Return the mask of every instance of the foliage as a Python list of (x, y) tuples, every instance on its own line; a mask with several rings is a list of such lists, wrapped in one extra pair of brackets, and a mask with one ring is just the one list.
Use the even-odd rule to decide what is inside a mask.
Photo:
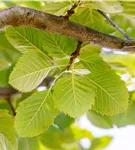
[[(92, 133), (76, 125), (75, 120), (86, 113), (89, 120), (96, 126), (103, 128), (113, 128), (113, 125), (120, 127), (132, 124), (135, 124), (135, 118), (134, 114), (135, 110), (134, 91), (133, 83), (135, 76), (134, 72), (135, 68), (135, 55), (132, 54), (112, 52), (111, 50), (107, 51), (99, 46), (91, 43), (82, 43), (79, 56), (74, 58), (71, 64), (71, 60), (78, 46), (78, 42), (74, 39), (46, 31), (42, 31), (29, 27), (20, 26), (22, 27), (9, 27), (0, 32), (0, 121), (0, 149), (3, 150), (47, 150), (51, 149), (74, 150), (84, 149), (77, 143), (83, 138), (88, 138), (91, 142), (90, 150), (102, 150), (111, 142), (112, 138), (108, 136), (100, 137), (94, 137)], [(135, 38), (134, 32), (135, 19), (134, 15), (135, 9), (135, 3), (123, 1), (83, 1), (75, 8), (74, 13), (69, 19), (72, 21), (94, 29), (104, 33), (122, 37), (120, 33), (96, 10), (100, 10), (108, 14), (111, 19), (133, 38)], [(40, 1), (0, 1), (0, 10), (13, 6), (18, 5), (40, 10), (58, 16), (65, 16), (67, 12), (78, 1), (50, 1), (46, 2)], [(5, 88), (10, 88), (16, 91), (5, 96), (1, 95), (1, 90)], [(122, 80), (124, 75), (129, 75), (125, 82)], [(16, 116), (13, 116), (13, 109), (16, 109)]]

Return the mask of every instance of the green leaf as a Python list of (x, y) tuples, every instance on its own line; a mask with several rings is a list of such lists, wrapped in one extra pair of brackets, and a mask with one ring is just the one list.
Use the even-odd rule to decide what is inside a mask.
[(9, 81), (10, 84), (17, 89), (21, 91), (26, 92), (30, 91), (36, 88), (43, 80), (48, 74), (51, 69), (55, 68), (59, 66), (52, 66), (50, 62), (47, 60), (46, 56), (39, 52), (31, 51), (28, 52), (26, 52), (19, 60), (10, 76)]
[(127, 125), (131, 125), (135, 124), (135, 116), (133, 115), (135, 110), (135, 102), (133, 101), (131, 101), (126, 112), (113, 116), (110, 116), (102, 115), (92, 110), (91, 109), (88, 113), (88, 118), (91, 122), (93, 124), (98, 127), (103, 128), (112, 128), (114, 124), (115, 125), (118, 127), (122, 127)]
[(18, 150), (15, 148), (14, 147), (6, 137), (1, 133), (0, 134), (0, 150)]
[(33, 138), (23, 138), (19, 139), (18, 150), (40, 150), (39, 141), (37, 137)]
[(43, 39), (44, 41), (43, 46), (46, 51), (47, 51), (50, 56), (57, 57), (64, 57), (68, 55), (71, 55), (76, 49), (77, 45), (77, 41), (73, 39), (60, 35), (52, 33), (46, 32), (45, 31)]
[(81, 53), (88, 52), (92, 54), (95, 53), (99, 54), (100, 53), (101, 53), (102, 48), (98, 45), (92, 44), (85, 42), (83, 44), (82, 42), (81, 49), (80, 53), (81, 51)]
[(107, 13), (119, 13), (123, 11), (123, 7), (122, 7), (120, 2), (116, 1), (91, 1), (93, 2), (89, 1), (83, 1), (81, 5), (81, 7), (87, 7), (91, 9), (94, 9), (103, 11)]
[(8, 68), (8, 61), (6, 59), (2, 58), (0, 58), (0, 71), (4, 70)]
[[(16, 61), (21, 55), (22, 54), (18, 51), (10, 44), (5, 35), (5, 32), (1, 31), (0, 34), (0, 60), (3, 59), (5, 59), (8, 63), (9, 66), (13, 64), (12, 63), (16, 62)], [(0, 63), (1, 65), (1, 61)]]
[(57, 115), (54, 121), (55, 124), (61, 128), (64, 129), (68, 127), (74, 122), (74, 118), (68, 117), (70, 116), (63, 114), (65, 113), (60, 113), (59, 115), (58, 113), (58, 117)]
[(128, 109), (125, 113), (119, 114), (115, 116), (112, 116), (112, 120), (113, 124), (117, 125), (118, 127), (122, 127), (128, 125), (134, 125), (135, 123), (135, 116), (133, 115), (135, 111), (135, 102), (134, 101), (130, 103)]
[(114, 70), (107, 70), (105, 71), (98, 71), (92, 74), (88, 75), (88, 80), (93, 84), (96, 86), (95, 101), (94, 109), (98, 112), (99, 112), (104, 115), (115, 115), (119, 113), (124, 112), (127, 110), (128, 104), (128, 92), (123, 81), (119, 79), (121, 78), (112, 71)]
[(60, 2), (52, 1), (48, 1), (44, 2), (45, 6), (43, 7), (43, 11), (45, 11), (45, 12), (59, 16), (64, 16), (67, 12), (67, 11), (71, 9), (71, 8), (74, 3), (74, 1), (58, 1)]
[(104, 116), (92, 110), (89, 110), (87, 114), (88, 118), (92, 124), (98, 127), (108, 129), (108, 128), (112, 128), (113, 126), (112, 120), (110, 116), (105, 116), (104, 114)]
[(17, 132), (20, 137), (31, 137), (36, 136), (40, 134), (46, 130), (53, 122), (53, 120), (57, 112), (55, 108), (54, 110), (53, 104), (54, 106), (53, 101), (51, 93), (47, 90), (48, 91), (38, 92), (37, 92), (32, 95), (20, 103), (19, 107), (17, 109), (17, 114), (15, 120), (15, 127)]
[(96, 92), (94, 109), (102, 114), (107, 115), (115, 115), (122, 112), (125, 112), (128, 106), (128, 92), (125, 86), (123, 81), (121, 81), (119, 76), (115, 74), (115, 73), (106, 62), (104, 62), (102, 58), (97, 54), (96, 53), (92, 54), (88, 51), (89, 52), (82, 52), (79, 58), (82, 63), (86, 68), (92, 72), (88, 77), (92, 84), (93, 83), (96, 87)]
[(100, 13), (95, 10), (92, 10), (88, 8), (83, 7), (79, 7), (76, 11), (77, 12), (73, 14), (70, 18), (71, 21), (84, 25), (88, 27), (93, 28), (99, 31), (109, 34), (114, 32), (115, 30), (115, 28), (108, 23)]
[(74, 149), (73, 146), (74, 146), (79, 143), (78, 142), (78, 141), (83, 138), (88, 138), (92, 140), (93, 140), (94, 137), (93, 136), (91, 133), (92, 132), (87, 131), (86, 129), (82, 129), (77, 126), (73, 126), (75, 125), (71, 126), (70, 128), (66, 128), (63, 132), (59, 131), (55, 132), (51, 132), (49, 131), (48, 133), (48, 130), (39, 136), (40, 139), (43, 144), (47, 147), (53, 149), (58, 149), (62, 150), (60, 149), (69, 150), (78, 150), (79, 148)]
[(0, 136), (1, 140), (4, 139), (5, 143), (5, 147), (6, 145), (8, 146), (9, 144), (10, 148), (13, 147), (14, 149), (15, 150), (17, 149), (17, 144), (15, 135), (14, 126), (14, 121), (12, 116), (8, 114), (8, 111), (6, 110), (0, 110), (0, 121), (1, 119), (0, 126), (0, 133), (4, 134)]
[(18, 27), (16, 28), (10, 27), (6, 29), (6, 36), (10, 43), (17, 49), (21, 52), (24, 53), (24, 52), (33, 50), (37, 51), (41, 51), (45, 52), (45, 51), (42, 46), (43, 42), (44, 42), (43, 39), (44, 32), (41, 31), (33, 28), (27, 27)]
[[(111, 19), (121, 28), (125, 31), (123, 32), (126, 32), (130, 37), (134, 39), (135, 37), (135, 33), (134, 35), (135, 30), (134, 25), (135, 27), (135, 21), (134, 16), (132, 16), (121, 13), (119, 15), (119, 13), (116, 15), (111, 15)], [(122, 38), (123, 38), (123, 35), (118, 31), (117, 30), (114, 34), (114, 36), (118, 36)]]
[(42, 8), (42, 1), (15, 1), (16, 3), (16, 5), (30, 8), (41, 10)]
[(88, 51), (84, 52), (82, 52), (80, 56), (79, 57), (79, 58), (81, 62), (84, 66), (86, 68), (92, 72), (103, 71), (109, 69), (110, 69), (109, 65), (105, 62), (103, 60), (99, 55), (95, 53), (93, 54)]
[(91, 145), (90, 150), (103, 150), (103, 148), (107, 147), (110, 143), (112, 141), (112, 137), (108, 136), (102, 136), (104, 137), (96, 138), (93, 140), (92, 141)]
[(0, 71), (0, 87), (5, 87), (9, 86), (8, 82), (9, 70), (7, 69), (5, 70)]
[(78, 117), (89, 110), (94, 103), (95, 91), (94, 93), (95, 88), (91, 82), (90, 83), (86, 76), (78, 76), (72, 73), (72, 75), (70, 74), (62, 78), (57, 81), (55, 86), (54, 87), (54, 101), (56, 108), (57, 108), (61, 111), (62, 111), (67, 114), (71, 116), (72, 117)]
[(77, 141), (83, 138), (87, 138), (91, 140), (95, 139), (94, 138), (92, 134), (92, 133), (85, 129), (83, 129), (77, 126), (73, 125), (72, 127), (71, 125), (71, 130), (74, 136), (75, 140), (77, 140)]
[(69, 145), (75, 142), (74, 137), (72, 132), (68, 127), (65, 131), (64, 129), (64, 132), (49, 132), (47, 131), (40, 135), (39, 138), (42, 144), (46, 147), (51, 149), (52, 150), (56, 149), (59, 150), (64, 149), (65, 145)]
[(13, 114), (13, 113), (10, 106), (9, 105), (7, 101), (3, 98), (4, 99), (0, 98), (0, 109), (4, 109), (8, 110), (9, 114)]

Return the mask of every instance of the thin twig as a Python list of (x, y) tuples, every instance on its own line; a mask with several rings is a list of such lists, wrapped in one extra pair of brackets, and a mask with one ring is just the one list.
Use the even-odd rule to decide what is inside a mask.
[(10, 96), (9, 95), (6, 99), (12, 111), (14, 116), (16, 115), (15, 109), (14, 108), (10, 100)]
[(73, 5), (70, 10), (68, 10), (66, 15), (63, 17), (68, 20), (70, 19), (68, 18), (74, 14), (74, 9), (82, 3), (80, 2), (82, 1), (78, 0), (78, 2)]
[(79, 56), (82, 42), (78, 41), (78, 44), (76, 49), (75, 52), (72, 53), (70, 59), (68, 66), (66, 68), (68, 71), (71, 66), (75, 58), (77, 58)]
[(112, 19), (108, 17), (105, 13), (100, 10), (97, 10), (100, 14), (104, 16), (106, 19), (107, 20), (111, 23), (110, 24), (114, 25), (112, 26), (114, 27), (128, 40), (133, 40), (123, 31), (125, 30), (122, 30), (115, 22), (114, 23)]

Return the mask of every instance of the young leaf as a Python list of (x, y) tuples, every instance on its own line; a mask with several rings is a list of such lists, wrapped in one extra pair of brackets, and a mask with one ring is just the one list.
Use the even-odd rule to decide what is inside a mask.
[(21, 52), (23, 53), (27, 51), (33, 50), (34, 52), (34, 50), (39, 51), (43, 51), (43, 52), (45, 51), (42, 46), (43, 42), (44, 42), (43, 39), (43, 33), (45, 32), (42, 32), (39, 30), (33, 28), (27, 27), (18, 27), (16, 28), (10, 27), (6, 29), (6, 36), (10, 43), (17, 49)]
[(14, 128), (14, 121), (12, 117), (12, 116), (9, 115), (7, 110), (0, 110), (0, 121), (1, 119), (0, 126), (0, 133), (3, 133), (1, 134), (0, 135), (0, 143), (1, 145), (1, 141), (3, 143), (2, 144), (1, 146), (0, 144), (1, 147), (4, 143), (2, 141), (1, 140), (4, 140), (5, 142), (5, 146), (9, 147), (7, 146), (9, 146), (11, 150), (15, 150), (17, 149), (17, 145), (16, 140)]
[(72, 73), (72, 75), (70, 74), (65, 77), (62, 78), (57, 81), (55, 86), (54, 87), (54, 101), (56, 108), (57, 108), (61, 111), (62, 111), (67, 114), (71, 116), (72, 117), (78, 117), (89, 110), (94, 103), (95, 91), (95, 86), (86, 78), (88, 77), (82, 76), (78, 76)]
[(124, 112), (127, 110), (128, 104), (128, 92), (125, 86), (123, 81), (119, 79), (121, 78), (117, 75), (111, 70), (107, 70), (105, 71), (98, 71), (92, 74), (88, 75), (88, 78), (89, 82), (90, 82), (96, 86), (95, 101), (94, 109), (98, 112), (99, 112), (104, 115), (115, 115), (119, 113)]
[(20, 104), (18, 108), (17, 109), (17, 114), (15, 120), (15, 127), (17, 132), (20, 137), (31, 137), (36, 136), (45, 131), (53, 122), (54, 116), (55, 116), (57, 112), (55, 108), (54, 110), (53, 104), (54, 106), (51, 93), (47, 90), (48, 91), (38, 92), (37, 92), (32, 95), (22, 102)]
[(9, 81), (10, 84), (17, 89), (24, 92), (27, 92), (32, 90), (38, 86), (48, 74), (51, 69), (55, 68), (59, 66), (52, 66), (50, 62), (47, 60), (46, 56), (39, 52), (31, 51), (28, 52), (26, 52), (19, 60), (10, 76)]
[(52, 33), (46, 32), (45, 31), (43, 39), (44, 41), (43, 46), (46, 51), (47, 51), (50, 56), (57, 57), (64, 57), (68, 55), (71, 55), (75, 50), (77, 46), (77, 44), (76, 40), (60, 35)]

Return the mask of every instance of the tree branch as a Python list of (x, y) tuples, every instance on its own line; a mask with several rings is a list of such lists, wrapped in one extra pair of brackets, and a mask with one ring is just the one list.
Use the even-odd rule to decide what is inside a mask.
[(114, 27), (128, 40), (133, 40), (123, 31), (125, 30), (122, 30), (115, 22), (114, 23), (112, 19), (108, 17), (105, 13), (100, 10), (97, 10), (100, 14), (106, 18), (106, 21), (107, 19), (110, 23), (111, 25), (112, 23), (113, 27)]
[(21, 6), (16, 6), (4, 10), (0, 12), (0, 28), (3, 28), (9, 26), (28, 26), (40, 29), (41, 30), (45, 30), (56, 33), (64, 35), (70, 37), (74, 38), (81, 42), (91, 42), (100, 45), (104, 47), (113, 49), (131, 51), (135, 51), (135, 41), (133, 40), (126, 40), (110, 35), (105, 34), (96, 30), (74, 23), (70, 21), (69, 21), (63, 17), (60, 17), (49, 14), (43, 12), (28, 8), (20, 7)]

